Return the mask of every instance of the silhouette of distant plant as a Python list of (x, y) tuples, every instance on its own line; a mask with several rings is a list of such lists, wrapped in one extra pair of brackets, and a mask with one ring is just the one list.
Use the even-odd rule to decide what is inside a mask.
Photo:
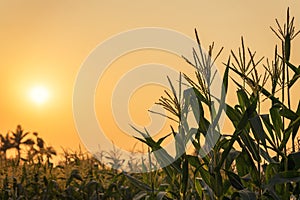
[(35, 142), (31, 139), (30, 138), (26, 139), (26, 136), (28, 136), (29, 132), (24, 132), (24, 131), (21, 126), (22, 125), (18, 125), (15, 132), (12, 132), (12, 135), (11, 140), (13, 148), (15, 148), (17, 151), (17, 163), (19, 164), (21, 157), (21, 145), (33, 145)]
[(5, 136), (4, 136), (0, 134), (0, 151), (2, 155), (3, 153), (4, 158), (7, 159), (7, 152), (6, 154), (7, 150), (8, 150), (14, 147), (13, 146), (13, 145), (10, 139), (9, 134), (8, 132)]
[(36, 142), (38, 149), (35, 149), (35, 151), (38, 156), (39, 161), (44, 161), (44, 156), (45, 156), (48, 163), (49, 163), (51, 158), (53, 157), (51, 156), (57, 155), (56, 151), (55, 150), (52, 146), (46, 146), (45, 142), (44, 141), (41, 137), (38, 137), (38, 133), (35, 132), (33, 133), (36, 137)]

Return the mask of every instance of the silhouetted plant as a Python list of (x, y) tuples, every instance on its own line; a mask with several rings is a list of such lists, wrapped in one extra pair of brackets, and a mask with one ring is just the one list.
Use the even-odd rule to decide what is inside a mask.
[(21, 157), (21, 145), (27, 145), (29, 146), (34, 144), (34, 141), (30, 138), (27, 139), (26, 137), (28, 136), (29, 132), (24, 132), (24, 131), (21, 126), (22, 125), (18, 125), (15, 132), (12, 132), (12, 137), (10, 138), (12, 142), (13, 148), (15, 148), (17, 151), (17, 163), (19, 164)]
[[(200, 133), (204, 136), (205, 140), (210, 140), (206, 134), (210, 130), (219, 138), (215, 138), (217, 142), (211, 151), (206, 156), (202, 157), (185, 153), (170, 165), (163, 168), (167, 189), (155, 188), (155, 191), (165, 191), (161, 198), (185, 199), (280, 199), (299, 198), (300, 190), (300, 152), (295, 153), (295, 148), (293, 144), (293, 153), (288, 153), (285, 148), (290, 138), (294, 144), (300, 125), (300, 101), (297, 109), (293, 110), (290, 105), (290, 89), (300, 77), (300, 68), (289, 63), (291, 42), (299, 32), (295, 33), (294, 18), (290, 20), (288, 8), (287, 15), (287, 21), (283, 30), (276, 19), (279, 29), (279, 34), (272, 29), (282, 42), (282, 55), (278, 54), (277, 47), (275, 47), (275, 57), (271, 64), (267, 58), (267, 64), (263, 63), (263, 57), (257, 60), (255, 58), (256, 53), (245, 47), (244, 41), (242, 37), (242, 46), (237, 53), (231, 52), (233, 63), (229, 57), (223, 78), (223, 96), (219, 99), (213, 99), (210, 91), (211, 77), (215, 77), (211, 67), (216, 59), (211, 59), (213, 46), (209, 47), (208, 56), (202, 52), (200, 41), (196, 31), (196, 39), (200, 49), (199, 54), (193, 49), (194, 63), (185, 58), (185, 60), (196, 69), (196, 81), (185, 75), (184, 76), (197, 96), (199, 111), (190, 110), (201, 119), (197, 130), (189, 129), (185, 122), (185, 116), (182, 112), (182, 108), (190, 106), (185, 104), (195, 104), (193, 100), (186, 101), (180, 96), (182, 83), (180, 75), (179, 82), (179, 94), (176, 90), (169, 79), (171, 93), (166, 92), (166, 97), (162, 97), (158, 104), (174, 116), (165, 116), (178, 123), (178, 130), (172, 129), (172, 136), (181, 135), (180, 141), (176, 143), (176, 150), (185, 147), (185, 142), (191, 139), (196, 152), (200, 153), (203, 149), (200, 144)], [(219, 111), (214, 109), (213, 100), (226, 105), (226, 114), (235, 129), (232, 134), (222, 134), (220, 129), (216, 126), (218, 119)], [(236, 78), (232, 79), (238, 88), (237, 94), (238, 103), (232, 107), (224, 102), (228, 86), (228, 77), (232, 72), (243, 80), (241, 84)], [(149, 146), (153, 152), (161, 148), (161, 143), (168, 135), (155, 142), (147, 131), (143, 132), (137, 130), (145, 138), (136, 138)], [(271, 106), (267, 114), (262, 114), (260, 107), (261, 103), (268, 100)], [(150, 185), (143, 184), (134, 178), (128, 176), (129, 180), (138, 186), (143, 186), (144, 190), (149, 190)], [(162, 155), (154, 155), (162, 160), (173, 158), (164, 150)], [(208, 106), (210, 118), (206, 118), (203, 107)], [(259, 66), (266, 70), (263, 75), (259, 75)], [(265, 87), (271, 79), (271, 92)], [(278, 97), (278, 84), (281, 88), (281, 96)], [(290, 72), (294, 72), (293, 79), (288, 78)], [(285, 106), (285, 92), (287, 93), (288, 102)], [(236, 150), (235, 146), (239, 146), (240, 150)], [(189, 136), (194, 131), (194, 137)], [(271, 155), (275, 153), (275, 158)], [(158, 193), (154, 194), (158, 197)]]
[(7, 152), (8, 150), (13, 148), (14, 147), (12, 142), (11, 141), (9, 134), (8, 132), (5, 136), (4, 136), (0, 134), (0, 143), (1, 141), (0, 148), (1, 154), (3, 154), (4, 158), (7, 159)]
[(52, 146), (47, 146), (43, 139), (37, 135), (39, 134), (35, 132), (33, 133), (36, 138), (36, 148), (32, 147), (33, 155), (33, 159), (37, 159), (40, 162), (44, 162), (45, 157), (48, 164), (49, 162), (50, 164), (50, 159), (57, 154), (55, 150)]

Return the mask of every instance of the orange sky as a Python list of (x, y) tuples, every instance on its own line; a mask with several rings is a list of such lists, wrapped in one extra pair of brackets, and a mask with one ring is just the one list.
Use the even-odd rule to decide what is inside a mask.
[[(240, 43), (240, 36), (244, 36), (246, 43), (261, 56), (265, 55), (272, 58), (274, 46), (277, 42), (276, 38), (270, 30), (269, 26), (275, 26), (275, 17), (282, 21), (285, 16), (286, 9), (289, 5), (291, 12), (296, 18), (296, 27), (300, 30), (300, 1), (275, 1), (271, 0), (261, 1), (216, 1), (210, 2), (199, 0), (195, 0), (187, 2), (166, 0), (142, 1), (133, 0), (129, 1), (48, 1), (33, 0), (19, 1), (0, 1), (0, 92), (1, 96), (0, 105), (0, 133), (5, 133), (10, 130), (14, 130), (17, 124), (21, 124), (26, 131), (36, 131), (51, 145), (59, 149), (60, 147), (77, 148), (80, 142), (74, 123), (72, 111), (72, 94), (77, 74), (83, 61), (95, 47), (106, 39), (121, 32), (140, 27), (159, 27), (173, 29), (194, 38), (194, 28), (196, 28), (205, 47), (214, 40), (218, 48), (225, 47), (219, 63), (226, 61), (229, 54), (230, 48), (236, 50)], [(29, 90), (36, 85), (43, 85), (49, 89), (49, 100), (42, 105), (36, 105), (29, 98)], [(137, 115), (143, 118), (135, 117), (138, 123), (147, 122), (148, 118), (145, 105), (136, 105), (145, 110)], [(139, 60), (140, 65), (143, 61), (152, 63), (151, 56), (142, 57), (137, 54), (132, 56), (132, 60)], [(293, 52), (300, 52), (300, 36), (294, 40)], [(166, 58), (162, 63), (174, 65), (176, 60), (160, 54), (161, 58)], [(294, 63), (298, 65), (300, 61), (300, 57), (294, 53), (292, 57)], [(124, 63), (130, 64), (129, 58), (122, 58)], [(98, 96), (101, 91), (96, 92), (96, 101)], [(102, 113), (109, 112), (107, 108)], [(153, 98), (160, 94), (150, 96)]]

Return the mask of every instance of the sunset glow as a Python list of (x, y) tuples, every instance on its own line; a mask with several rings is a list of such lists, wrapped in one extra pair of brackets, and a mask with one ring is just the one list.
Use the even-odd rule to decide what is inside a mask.
[[(197, 29), (204, 49), (208, 50), (209, 43), (215, 42), (215, 55), (222, 46), (224, 49), (216, 63), (222, 75), (225, 68), (223, 63), (227, 61), (231, 51), (237, 52), (241, 42), (241, 35), (244, 39), (245, 46), (256, 52), (256, 58), (266, 57), (271, 61), (274, 56), (273, 46), (278, 45), (278, 52), (281, 44), (269, 27), (276, 27), (275, 18), (284, 23), (287, 7), (290, 7), (291, 16), (295, 16), (295, 24), (298, 30), (300, 26), (300, 1), (282, 1), (275, 3), (271, 0), (242, 2), (233, 0), (216, 2), (196, 1), (185, 3), (178, 1), (156, 1), (147, 2), (135, 1), (131, 3), (124, 1), (89, 1), (89, 3), (81, 1), (25, 1), (3, 1), (0, 7), (0, 27), (1, 31), (0, 44), (0, 72), (1, 80), (0, 91), (2, 98), (0, 104), (1, 118), (0, 133), (5, 133), (19, 124), (30, 132), (36, 132), (59, 151), (63, 148), (77, 149), (80, 144), (83, 150), (85, 146), (81, 141), (75, 126), (72, 108), (74, 85), (82, 64), (94, 49), (115, 35), (131, 30), (144, 27), (157, 27), (177, 31), (195, 40), (194, 28)], [(190, 73), (194, 77), (194, 71), (190, 72), (184, 59), (177, 57), (169, 52), (148, 49), (143, 51), (133, 51), (115, 58), (99, 80), (95, 93), (95, 104), (97, 119), (109, 138), (117, 145), (130, 147), (138, 141), (132, 137), (129, 142), (124, 142), (124, 138), (130, 138), (120, 130), (114, 120), (111, 105), (113, 90), (121, 78), (134, 68), (151, 63), (164, 64), (179, 72)], [(130, 113), (137, 124), (144, 127), (151, 121), (147, 111), (151, 102), (157, 102), (159, 97), (164, 95), (163, 91), (158, 90), (153, 93), (155, 87), (144, 87), (145, 90), (138, 90), (129, 102)], [(291, 62), (298, 66), (300, 62), (300, 36), (293, 40), (292, 47)], [(229, 96), (236, 94), (235, 85), (230, 82), (233, 86), (229, 88), (228, 103), (232, 105), (236, 102), (235, 96)], [(293, 87), (291, 92), (296, 98), (291, 103), (291, 107), (296, 107), (299, 99), (299, 85)], [(225, 127), (227, 133), (232, 132), (232, 127), (229, 125)], [(136, 41), (125, 41), (130, 45)], [(112, 54), (116, 51), (112, 49), (108, 52)], [(153, 39), (150, 34), (148, 41)], [(193, 60), (192, 56), (184, 55)], [(91, 76), (96, 72), (90, 71)], [(119, 46), (115, 49), (123, 49)], [(104, 56), (103, 60), (109, 58)]]
[(32, 88), (30, 92), (30, 97), (33, 102), (39, 105), (43, 104), (44, 103), (48, 100), (49, 96), (49, 92), (46, 87), (40, 86), (36, 86)]

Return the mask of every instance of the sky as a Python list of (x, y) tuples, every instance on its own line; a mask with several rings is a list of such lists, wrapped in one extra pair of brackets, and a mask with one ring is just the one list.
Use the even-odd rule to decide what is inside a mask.
[[(133, 29), (145, 27), (157, 27), (171, 29), (182, 33), (194, 39), (194, 29), (196, 28), (205, 48), (214, 41), (217, 48), (226, 47), (217, 63), (223, 71), (222, 62), (226, 62), (231, 49), (236, 50), (239, 46), (242, 35), (246, 44), (253, 50), (257, 51), (257, 55), (272, 58), (274, 46), (278, 44), (278, 40), (270, 30), (270, 26), (276, 27), (275, 18), (282, 22), (285, 18), (286, 10), (289, 6), (291, 13), (295, 18), (295, 25), (300, 30), (300, 1), (276, 1), (270, 0), (238, 1), (234, 0), (222, 1), (205, 1), (201, 0), (181, 1), (164, 0), (142, 1), (133, 0), (129, 1), (103, 1), (99, 0), (75, 1), (67, 1), (14, 0), (10, 1), (0, 0), (0, 92), (1, 96), (0, 105), (0, 133), (4, 134), (15, 129), (19, 123), (26, 131), (37, 132), (49, 144), (59, 150), (61, 147), (75, 149), (83, 145), (77, 132), (72, 109), (73, 93), (77, 75), (83, 63), (92, 51), (101, 43), (116, 34)], [(153, 62), (166, 64), (183, 71), (186, 65), (182, 59), (166, 53), (148, 50), (125, 55), (115, 61), (110, 68), (111, 74), (99, 81), (95, 97), (95, 102), (104, 96), (106, 104), (96, 104), (97, 115), (106, 125), (104, 129), (108, 132), (114, 132), (113, 138), (122, 145), (128, 138), (118, 133), (118, 128), (112, 124), (112, 115), (109, 106), (109, 98), (112, 94), (113, 85), (120, 77), (134, 66)], [(136, 91), (134, 98), (139, 99), (131, 102), (129, 107), (136, 122), (142, 125), (149, 122), (149, 117), (147, 111), (152, 102), (157, 100), (162, 94), (163, 88), (154, 89), (151, 85), (146, 89), (151, 95), (146, 96)], [(45, 87), (47, 93), (45, 102), (39, 103), (32, 100), (32, 90), (36, 87)], [(300, 56), (295, 52), (300, 52), (300, 36), (294, 40), (292, 52), (292, 62), (299, 66)], [(299, 94), (294, 91), (294, 98), (299, 102)]]

